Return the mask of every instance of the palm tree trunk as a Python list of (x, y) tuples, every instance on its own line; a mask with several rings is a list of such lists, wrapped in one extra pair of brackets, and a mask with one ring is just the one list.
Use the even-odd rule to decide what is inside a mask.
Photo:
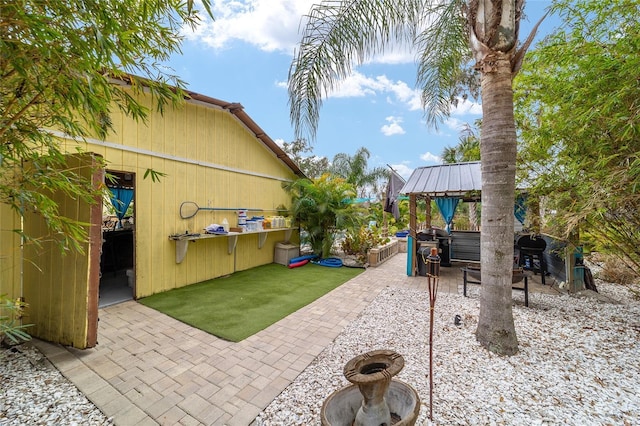
[(469, 216), (470, 230), (472, 231), (476, 231), (478, 230), (477, 209), (476, 202), (470, 202), (469, 205), (469, 210), (468, 214)]
[(518, 343), (512, 313), (512, 285), (511, 281), (514, 249), (514, 217), (513, 212), (515, 192), (516, 138), (513, 110), (512, 71), (508, 55), (493, 51), (491, 62), (492, 70), (483, 72), (482, 77), (483, 124), (481, 134), (482, 188), (481, 243), (481, 261), (482, 279), (479, 320), (476, 335), (478, 341), (490, 351), (505, 355), (515, 354), (518, 350)]

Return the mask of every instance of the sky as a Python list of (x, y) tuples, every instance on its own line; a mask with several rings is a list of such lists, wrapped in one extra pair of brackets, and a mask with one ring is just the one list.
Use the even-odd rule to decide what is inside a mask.
[[(212, 0), (214, 20), (208, 19), (194, 31), (186, 31), (181, 54), (172, 56), (167, 65), (186, 83), (188, 90), (229, 102), (239, 102), (250, 117), (277, 143), (294, 141), (295, 136), (289, 115), (287, 77), (295, 49), (302, 37), (300, 25), (304, 16), (318, 0)], [(448, 119), (435, 128), (427, 126), (418, 91), (415, 87), (417, 69), (412, 52), (398, 50), (389, 52), (360, 66), (323, 101), (317, 135), (313, 143), (313, 154), (332, 158), (339, 153), (354, 154), (361, 147), (366, 147), (371, 155), (368, 164), (369, 168), (390, 166), (406, 179), (415, 168), (438, 164), (444, 147), (457, 145), (461, 128), (466, 123), (472, 123), (481, 116), (481, 105), (469, 101), (461, 102)], [(528, 0), (525, 7), (526, 16), (521, 23), (520, 39), (524, 39), (552, 1)], [(551, 31), (557, 21), (547, 18), (539, 30), (539, 37)]]

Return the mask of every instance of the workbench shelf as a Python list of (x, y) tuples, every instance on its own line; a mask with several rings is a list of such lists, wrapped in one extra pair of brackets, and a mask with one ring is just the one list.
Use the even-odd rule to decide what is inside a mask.
[(272, 229), (266, 229), (258, 231), (236, 232), (229, 232), (225, 234), (207, 234), (209, 233), (193, 234), (188, 233), (169, 236), (169, 239), (175, 241), (176, 245), (176, 263), (179, 264), (183, 261), (187, 253), (189, 242), (214, 238), (228, 238), (228, 254), (234, 253), (237, 244), (237, 240), (239, 236), (251, 235), (258, 234), (258, 248), (261, 249), (266, 241), (268, 233), (285, 231), (285, 240), (290, 240), (293, 230), (298, 228), (274, 228)]

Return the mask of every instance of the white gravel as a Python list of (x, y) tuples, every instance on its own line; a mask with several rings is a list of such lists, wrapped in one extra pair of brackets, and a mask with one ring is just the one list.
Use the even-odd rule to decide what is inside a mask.
[[(469, 298), (443, 293), (438, 294), (435, 311), (433, 423), (429, 419), (428, 341), (429, 337), (428, 294), (410, 289), (388, 288), (352, 323), (320, 355), (257, 419), (257, 425), (319, 425), (321, 404), (332, 392), (349, 384), (341, 372), (345, 363), (356, 355), (376, 349), (392, 349), (405, 357), (405, 368), (396, 377), (413, 386), (419, 393), (422, 406), (417, 425), (640, 425), (640, 302), (630, 300), (624, 287), (599, 283), (600, 292), (621, 303), (602, 302), (590, 297), (562, 296), (530, 294), (530, 308), (523, 307), (523, 295), (515, 295), (514, 317), (521, 351), (512, 357), (500, 357), (486, 351), (476, 342), (475, 335), (479, 309), (478, 288), (474, 287)], [(457, 313), (463, 318), (463, 324), (457, 328), (452, 321)]]
[[(523, 307), (523, 294), (515, 293), (514, 315), (521, 351), (513, 357), (499, 357), (484, 350), (476, 342), (474, 334), (479, 310), (478, 287), (473, 287), (469, 298), (440, 292), (436, 303), (434, 349), (434, 422), (429, 421), (428, 340), (428, 294), (414, 290), (389, 287), (352, 323), (320, 355), (257, 419), (257, 426), (286, 425), (319, 425), (320, 406), (332, 392), (349, 384), (341, 373), (345, 363), (356, 355), (375, 349), (393, 349), (405, 357), (405, 367), (397, 377), (418, 389), (422, 404), (418, 425), (640, 425), (640, 302), (631, 300), (623, 286), (598, 283), (600, 292), (621, 303), (602, 302), (590, 297), (560, 296), (530, 294), (530, 308)], [(0, 349), (0, 425), (112, 425), (101, 412), (29, 344), (8, 350)], [(463, 323), (459, 328), (452, 323), (456, 313), (462, 317)]]
[(37, 349), (27, 343), (10, 349), (0, 349), (0, 425), (111, 425), (114, 424), (70, 382), (54, 367), (44, 357)]

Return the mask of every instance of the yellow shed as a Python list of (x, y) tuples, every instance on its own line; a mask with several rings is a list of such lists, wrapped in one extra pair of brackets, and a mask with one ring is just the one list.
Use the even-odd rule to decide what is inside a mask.
[[(103, 140), (93, 139), (77, 140), (56, 132), (69, 155), (68, 166), (79, 167), (86, 173), (92, 173), (97, 184), (103, 182), (112, 188), (115, 208), (109, 208), (110, 202), (91, 207), (76, 200), (60, 197), (61, 213), (91, 224), (84, 254), (62, 255), (56, 247), (45, 244), (37, 249), (28, 245), (22, 249), (19, 235), (11, 230), (22, 229), (29, 235), (46, 235), (47, 229), (36, 215), (26, 214), (23, 221), (5, 205), (0, 205), (0, 292), (25, 299), (29, 306), (27, 322), (35, 324), (28, 332), (39, 338), (80, 348), (93, 347), (97, 340), (98, 307), (107, 303), (109, 285), (115, 284), (120, 297), (139, 298), (273, 262), (276, 244), (283, 241), (299, 241), (298, 231), (287, 221), (278, 219), (271, 228), (246, 232), (218, 235), (205, 233), (205, 227), (228, 222), (232, 232), (246, 216), (279, 216), (291, 201), (281, 184), (304, 176), (300, 169), (246, 113), (240, 104), (227, 102), (188, 91), (189, 97), (180, 108), (167, 108), (162, 115), (152, 107), (150, 96), (141, 100), (152, 110), (146, 123), (128, 118), (118, 111), (112, 115), (113, 131)], [(107, 170), (96, 170), (92, 168), (96, 155), (106, 159)], [(158, 183), (142, 176), (150, 169), (164, 174)], [(116, 181), (105, 181), (104, 172), (113, 176)], [(79, 146), (86, 154), (74, 154)]]

